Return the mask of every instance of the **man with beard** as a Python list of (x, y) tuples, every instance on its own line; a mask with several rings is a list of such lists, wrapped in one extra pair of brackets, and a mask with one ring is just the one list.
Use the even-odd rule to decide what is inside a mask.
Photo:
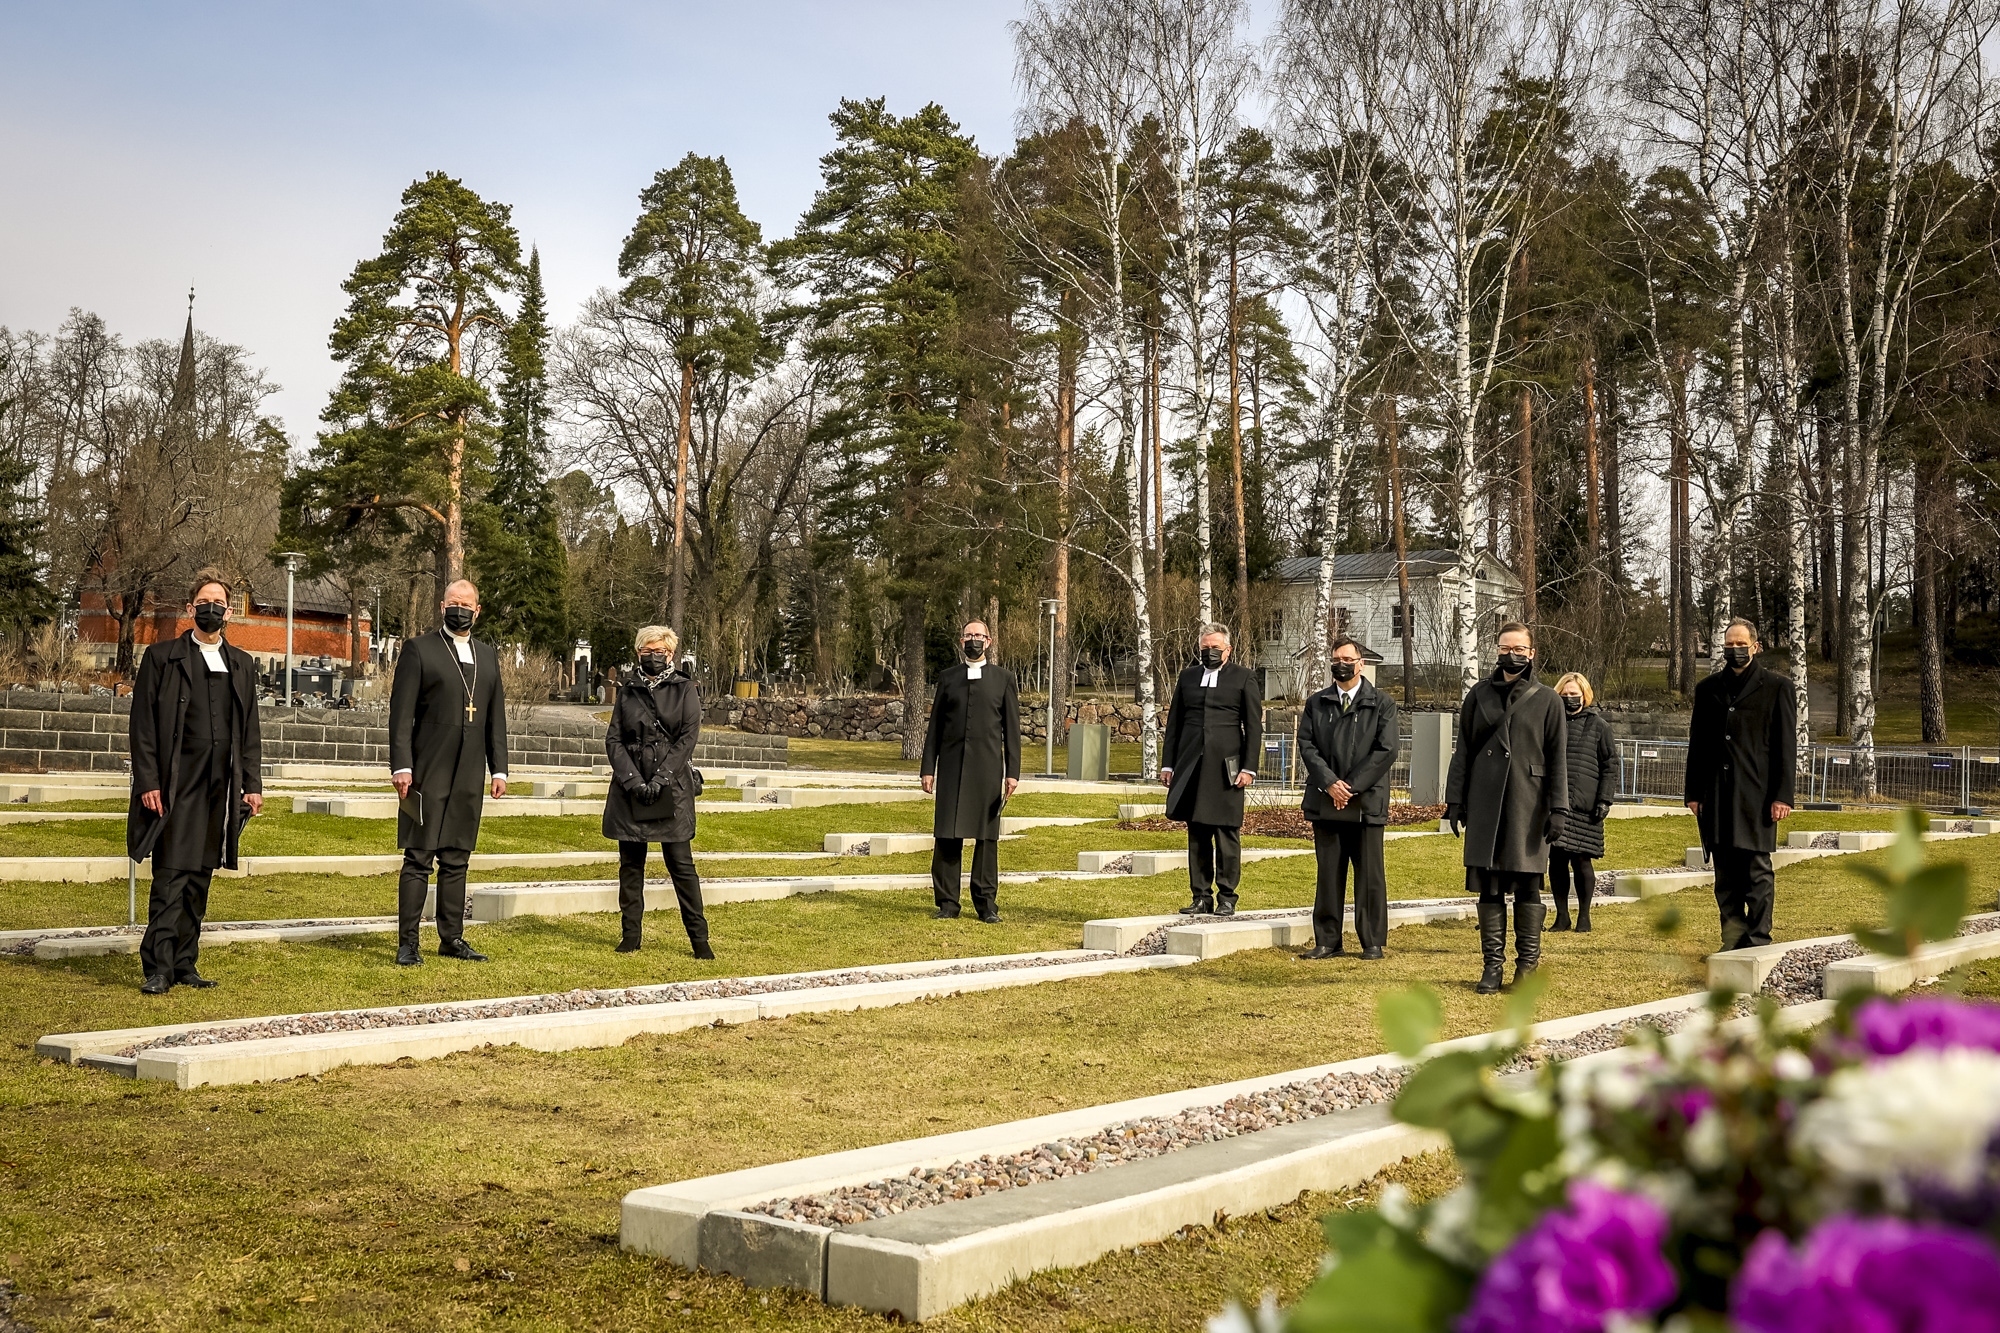
[(997, 846), (1002, 808), (1018, 787), (1021, 765), (1018, 692), (1012, 671), (986, 660), (992, 634), (984, 622), (975, 620), (962, 627), (961, 644), (964, 661), (939, 673), (920, 763), (924, 792), (935, 795), (933, 875), (935, 919), (953, 919), (961, 914), (961, 874), (964, 839), (975, 840), (970, 890), (976, 914), (981, 922), (997, 925)]
[(1484, 967), (1476, 992), (1489, 995), (1502, 988), (1509, 900), (1513, 903), (1516, 953), (1515, 984), (1539, 966), (1546, 908), (1540, 894), (1551, 842), (1561, 835), (1568, 809), (1566, 713), (1555, 692), (1534, 679), (1532, 638), (1528, 626), (1513, 621), (1500, 627), (1496, 671), (1473, 685), (1461, 704), (1455, 750), (1448, 773), (1446, 820), (1455, 836), (1463, 835), (1467, 889), (1478, 894), (1477, 911)]
[(1723, 668), (1696, 685), (1684, 793), (1685, 804), (1697, 818), (1701, 842), (1715, 864), (1714, 891), (1721, 919), (1722, 950), (1770, 944), (1775, 885), (1771, 857), (1777, 846), (1777, 824), (1790, 816), (1795, 793), (1796, 705), (1791, 681), (1755, 663), (1761, 647), (1753, 623), (1735, 618), (1725, 631)]
[(437, 631), (408, 640), (398, 658), (391, 690), (389, 740), (393, 782), (399, 798), (398, 845), (405, 850), (399, 889), (399, 965), (419, 966), (418, 929), (433, 863), (437, 866), (437, 924), (440, 956), (486, 962), (462, 937), (469, 858), (477, 839), (488, 769), (492, 796), (505, 796), (508, 766), (504, 692), (495, 648), (470, 636), (479, 611), (478, 590), (468, 579), (449, 584), (441, 608), (443, 624)]
[(128, 723), (133, 795), (128, 815), (128, 854), (133, 861), (154, 860), (147, 928), (140, 947), (144, 994), (164, 994), (176, 983), (203, 989), (217, 984), (197, 972), (199, 941), (214, 869), (236, 867), (239, 836), (245, 814), (261, 814), (261, 731), (255, 700), (256, 665), (247, 653), (224, 640), (222, 629), (230, 617), (228, 584), (218, 571), (204, 568), (193, 581), (186, 610), (195, 627), (179, 637), (147, 647), (136, 679)]
[(1199, 627), (1197, 661), (1179, 674), (1162, 746), (1168, 761), (1160, 770), (1160, 781), (1169, 788), (1166, 817), (1188, 823), (1191, 903), (1180, 910), (1183, 914), (1234, 915), (1241, 875), (1240, 833), (1245, 809), (1244, 789), (1253, 784), (1262, 748), (1262, 698), (1255, 673), (1232, 662), (1228, 627), (1210, 622)]

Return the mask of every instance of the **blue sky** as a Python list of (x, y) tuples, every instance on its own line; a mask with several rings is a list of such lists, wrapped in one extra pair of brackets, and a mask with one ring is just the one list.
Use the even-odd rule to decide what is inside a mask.
[(1012, 144), (1014, 94), (1009, 23), (1018, 0), (672, 3), (619, 0), (363, 0), (143, 3), (0, 0), (0, 326), (53, 331), (71, 305), (98, 311), (127, 339), (178, 336), (187, 287), (197, 288), (197, 325), (250, 351), (285, 389), (272, 403), (293, 435), (309, 438), (336, 371), (324, 350), (347, 271), (377, 245), (402, 188), (427, 169), (442, 169), (512, 207), (524, 240), (539, 244), (556, 316), (564, 320), (590, 291), (615, 279), (615, 256), (651, 173), (691, 151), (727, 157), (745, 206), (770, 237), (788, 233), (818, 183), (817, 160), (832, 144), (826, 117), (840, 97), (885, 96), (902, 113), (935, 99), (991, 153)]

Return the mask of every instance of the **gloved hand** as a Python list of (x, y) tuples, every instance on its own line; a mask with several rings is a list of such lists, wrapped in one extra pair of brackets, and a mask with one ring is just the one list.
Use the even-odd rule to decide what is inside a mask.
[(1600, 802), (1594, 806), (1592, 813), (1592, 821), (1600, 823), (1606, 819), (1612, 806), (1611, 802)]
[(1545, 841), (1552, 844), (1561, 838), (1566, 825), (1567, 812), (1560, 810), (1551, 810), (1546, 818), (1544, 832)]
[(1458, 837), (1462, 835), (1463, 810), (1461, 806), (1455, 805), (1448, 805), (1445, 814), (1445, 822), (1449, 826), (1453, 836)]
[(642, 803), (651, 804), (658, 800), (664, 789), (664, 784), (656, 778), (645, 783), (638, 793)]

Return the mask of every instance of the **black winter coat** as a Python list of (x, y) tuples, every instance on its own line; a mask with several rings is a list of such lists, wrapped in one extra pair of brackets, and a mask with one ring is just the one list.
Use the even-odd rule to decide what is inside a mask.
[(986, 661), (977, 680), (971, 679), (968, 664), (958, 663), (941, 671), (936, 685), (922, 753), (921, 775), (935, 777), (934, 834), (936, 838), (990, 840), (1000, 837), (1000, 818), (1005, 799), (1004, 779), (1021, 777), (1021, 750), (1018, 691), (1010, 670)]
[(1600, 859), (1604, 854), (1604, 814), (1615, 801), (1619, 778), (1616, 748), (1609, 724), (1594, 706), (1566, 716), (1567, 740), (1567, 769), (1570, 812), (1555, 847), (1572, 855)]
[[(1310, 698), (1301, 713), (1297, 734), (1298, 754), (1307, 774), (1302, 809), (1307, 820), (1385, 824), (1390, 800), (1389, 776), (1399, 752), (1397, 704), (1363, 678), (1357, 682), (1353, 705), (1347, 713), (1341, 713), (1339, 688), (1333, 685)], [(1336, 809), (1327, 792), (1336, 781), (1345, 781), (1354, 794), (1344, 809)]]
[(1245, 800), (1243, 790), (1233, 785), (1225, 772), (1225, 760), (1233, 758), (1241, 771), (1255, 772), (1262, 761), (1262, 700), (1255, 673), (1230, 661), (1219, 668), (1216, 686), (1201, 688), (1204, 669), (1198, 664), (1186, 668), (1178, 678), (1162, 746), (1172, 775), (1166, 810), (1170, 819), (1229, 827), (1242, 827)]
[(1543, 874), (1547, 869), (1546, 826), (1550, 812), (1569, 810), (1565, 712), (1555, 691), (1528, 677), (1510, 686), (1496, 672), (1475, 684), (1462, 702), (1455, 750), (1447, 779), (1447, 810), (1456, 810), (1464, 824), (1463, 864), (1467, 867), (1518, 873)]
[[(1695, 690), (1685, 782), (1685, 801), (1701, 803), (1698, 821), (1703, 847), (1770, 852), (1777, 849), (1777, 828), (1769, 816), (1772, 802), (1794, 804), (1796, 769), (1796, 708), (1792, 681), (1762, 668), (1754, 659), (1740, 682), (1731, 682), (1728, 667), (1699, 682)], [(1731, 691), (1731, 683), (1740, 683), (1741, 691)]]
[[(666, 843), (691, 841), (697, 829), (695, 802), (701, 791), (692, 764), (702, 722), (697, 683), (679, 672), (669, 672), (658, 685), (649, 689), (637, 672), (628, 672), (619, 685), (604, 744), (613, 772), (602, 821), (603, 836), (621, 842)], [(646, 819), (636, 812), (634, 794), (654, 777), (664, 777), (670, 798), (647, 809), (667, 813)]]
[[(406, 641), (396, 663), (390, 699), (389, 743), (391, 772), (411, 770), (413, 793), (422, 793), (422, 824), (398, 812), (398, 847), (425, 851), (475, 848), (487, 789), (487, 776), (507, 773), (508, 757), (504, 696), (497, 654), (491, 645), (472, 639), (473, 666), (462, 674), (455, 649), (442, 628)], [(471, 675), (472, 699), (467, 698), (467, 673)]]
[[(174, 639), (147, 646), (137, 674), (128, 725), (132, 786), (128, 817), (127, 847), (130, 859), (143, 861), (152, 853), (170, 820), (176, 817), (176, 795), (180, 788), (178, 768), (191, 688), (207, 670), (190, 631)], [(222, 867), (236, 869), (243, 794), (261, 792), (261, 729), (255, 698), (256, 669), (253, 658), (225, 640), (223, 651), (229, 670), (232, 696), (231, 749), (233, 757), (223, 828)], [(160, 790), (167, 814), (157, 817), (140, 803), (140, 795)]]

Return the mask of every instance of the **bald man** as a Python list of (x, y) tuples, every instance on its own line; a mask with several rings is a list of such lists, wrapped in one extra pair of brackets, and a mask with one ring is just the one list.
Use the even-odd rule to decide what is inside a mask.
[(407, 640), (396, 663), (390, 703), (390, 755), (393, 784), (402, 803), (398, 818), (398, 846), (405, 851), (399, 890), (399, 966), (419, 965), (418, 930), (432, 869), (436, 865), (439, 956), (471, 961), (486, 961), (462, 937), (469, 857), (476, 843), (489, 771), (491, 793), (496, 799), (506, 794), (508, 766), (504, 692), (495, 648), (470, 636), (479, 613), (479, 593), (469, 579), (450, 583), (440, 607), (442, 626), (436, 631)]

